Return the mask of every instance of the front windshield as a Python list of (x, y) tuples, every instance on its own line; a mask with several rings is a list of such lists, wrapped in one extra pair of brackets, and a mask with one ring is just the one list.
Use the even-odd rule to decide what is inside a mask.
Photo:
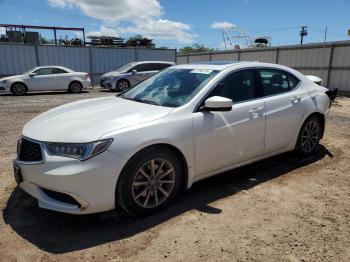
[(135, 63), (129, 63), (125, 65), (116, 70), (116, 71), (121, 72), (126, 72), (128, 71), (135, 66)]
[(203, 69), (177, 69), (169, 68), (147, 79), (121, 95), (124, 98), (141, 102), (153, 104), (170, 107), (178, 107), (183, 105), (195, 96), (218, 72), (218, 71)]

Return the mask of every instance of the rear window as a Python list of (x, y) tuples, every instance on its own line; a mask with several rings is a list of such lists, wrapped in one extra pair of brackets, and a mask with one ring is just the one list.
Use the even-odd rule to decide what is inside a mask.
[(295, 77), (289, 73), (286, 72), (281, 70), (271, 69), (258, 69), (260, 76), (264, 93), (265, 96), (278, 94), (282, 93), (287, 92), (293, 89), (298, 85), (300, 81)]

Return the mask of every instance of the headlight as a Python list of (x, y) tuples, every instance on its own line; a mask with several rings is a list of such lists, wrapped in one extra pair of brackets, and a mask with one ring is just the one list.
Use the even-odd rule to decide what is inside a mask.
[(97, 155), (105, 151), (109, 147), (113, 140), (114, 139), (105, 139), (99, 141), (88, 143), (54, 143), (49, 142), (45, 143), (46, 148), (49, 154), (52, 155), (74, 158), (84, 161)]
[(1, 81), (0, 79), (0, 83), (3, 84), (7, 82), (7, 80), (3, 80)]

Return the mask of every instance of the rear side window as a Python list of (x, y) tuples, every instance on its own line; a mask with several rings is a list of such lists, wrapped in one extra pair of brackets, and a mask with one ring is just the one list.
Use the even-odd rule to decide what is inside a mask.
[(54, 68), (53, 71), (54, 74), (61, 74), (68, 73), (66, 71), (58, 68)]
[(212, 91), (208, 97), (216, 96), (220, 96), (225, 97), (231, 99), (234, 103), (241, 102), (255, 98), (255, 94), (254, 77), (253, 70), (249, 69), (250, 70), (243, 70), (236, 72), (232, 73), (223, 79)]
[(169, 67), (171, 66), (171, 64), (161, 63), (157, 64), (155, 64), (157, 69), (154, 70), (159, 70), (159, 71)]
[(282, 93), (287, 92), (293, 89), (298, 85), (299, 81), (297, 78), (290, 74), (284, 71), (273, 69), (258, 69), (265, 97), (266, 96), (273, 95)]
[(150, 64), (138, 64), (140, 65), (136, 65), (133, 69), (132, 67), (132, 70), (136, 70), (138, 72), (151, 71), (149, 65)]

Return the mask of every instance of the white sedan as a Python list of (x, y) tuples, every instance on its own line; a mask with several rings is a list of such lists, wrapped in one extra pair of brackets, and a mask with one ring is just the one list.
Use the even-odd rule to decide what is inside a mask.
[(40, 66), (32, 69), (26, 72), (21, 75), (16, 75), (0, 79), (0, 92), (11, 92), (15, 95), (23, 95), (28, 92), (35, 91), (47, 91), (66, 90), (72, 93), (79, 93), (84, 89), (89, 88), (91, 84), (90, 77), (88, 73), (80, 72), (76, 72), (68, 68), (59, 66)]
[(18, 143), (17, 157), (14, 163), (15, 178), (20, 187), (37, 199), (40, 207), (67, 213), (84, 214), (112, 210), (118, 205), (133, 214), (149, 214), (167, 206), (181, 190), (190, 187), (195, 182), (231, 169), (285, 152), (294, 150), (301, 155), (314, 154), (325, 129), (325, 116), (336, 93), (316, 84), (299, 72), (284, 66), (254, 62), (225, 63), (203, 63), (173, 66), (153, 76), (120, 95), (79, 101), (64, 105), (39, 115), (24, 126), (22, 136)]

